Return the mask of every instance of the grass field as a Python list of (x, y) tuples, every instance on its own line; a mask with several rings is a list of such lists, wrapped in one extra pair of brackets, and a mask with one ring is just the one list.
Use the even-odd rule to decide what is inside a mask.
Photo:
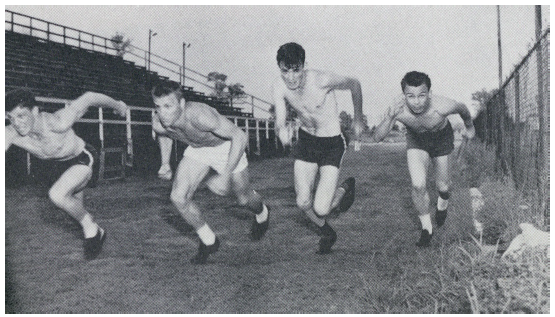
[[(364, 145), (361, 152), (348, 151), (340, 177), (356, 176), (357, 182), (356, 200), (349, 212), (329, 221), (339, 235), (331, 255), (316, 255), (318, 237), (295, 203), (292, 172), (294, 163), (291, 158), (270, 159), (252, 162), (250, 166), (252, 183), (271, 208), (270, 230), (261, 242), (251, 242), (247, 236), (252, 215), (234, 205), (233, 199), (215, 196), (205, 189), (195, 194), (208, 222), (222, 240), (220, 251), (211, 256), (207, 265), (193, 267), (188, 260), (196, 251), (198, 241), (193, 231), (178, 216), (169, 199), (171, 183), (151, 177), (133, 177), (121, 182), (105, 183), (86, 191), (86, 206), (108, 234), (104, 250), (97, 260), (88, 262), (82, 259), (81, 228), (47, 200), (45, 187), (33, 186), (6, 190), (6, 312), (17, 313), (391, 313), (549, 312), (549, 258), (531, 259), (526, 265), (501, 262), (496, 252), (486, 251), (470, 237), (473, 231), (468, 190), (455, 181), (450, 202), (450, 212), (445, 225), (434, 232), (432, 247), (420, 250), (414, 245), (419, 236), (420, 223), (412, 205), (404, 144)], [(494, 181), (484, 183), (482, 190), (493, 223), (516, 211), (521, 202), (509, 186)], [(525, 276), (524, 282), (535, 285), (530, 300), (506, 292), (504, 285), (513, 285), (510, 276)], [(438, 199), (430, 183), (431, 201)], [(513, 224), (505, 221), (503, 229)]]

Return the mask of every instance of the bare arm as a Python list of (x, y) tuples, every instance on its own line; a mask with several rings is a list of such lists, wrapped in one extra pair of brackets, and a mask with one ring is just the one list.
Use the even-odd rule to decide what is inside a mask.
[(10, 147), (12, 145), (13, 141), (17, 136), (17, 133), (11, 125), (9, 125), (5, 127), (5, 151), (7, 151)]
[(92, 92), (87, 92), (73, 101), (71, 103), (68, 107), (61, 109), (54, 113), (55, 120), (50, 123), (52, 127), (55, 131), (65, 131), (71, 128), (75, 122), (81, 118), (91, 106), (112, 108), (117, 111), (120, 115), (125, 116), (127, 108), (127, 106), (124, 102), (116, 100), (103, 94)]
[(291, 143), (291, 139), (289, 131), (286, 125), (287, 109), (282, 89), (281, 84), (277, 82), (274, 84), (273, 97), (274, 95), (275, 113), (276, 118), (275, 121), (275, 127), (277, 131), (280, 140), (283, 145), (288, 145)]
[(224, 173), (225, 174), (230, 176), (237, 166), (246, 148), (248, 140), (247, 135), (238, 127), (225, 117), (221, 115), (214, 109), (207, 107), (199, 107), (197, 111), (196, 117), (193, 122), (193, 125), (202, 131), (210, 132), (219, 137), (231, 141), (231, 147), (228, 157), (228, 161)]
[(329, 74), (324, 82), (324, 86), (329, 89), (350, 90), (352, 98), (354, 110), (354, 126), (355, 134), (358, 138), (363, 130), (362, 115), (362, 91), (360, 82), (358, 79), (350, 77), (346, 77), (333, 74)]
[(446, 115), (453, 114), (459, 114), (463, 120), (466, 128), (466, 132), (465, 136), (470, 139), (475, 136), (475, 129), (473, 123), (471, 114), (466, 105), (448, 98), (440, 96), (434, 96), (434, 101), (440, 103), (441, 109), (444, 109)]
[(460, 115), (464, 122), (466, 127), (468, 128), (473, 126), (473, 123), (471, 114), (466, 105), (462, 103), (457, 103), (456, 106), (457, 113)]
[(376, 128), (372, 138), (374, 142), (381, 142), (387, 135), (392, 129), (394, 125), (397, 120), (397, 116), (404, 110), (405, 104), (404, 99), (398, 98), (391, 107), (389, 107), (387, 112), (384, 118)]
[[(173, 141), (170, 137), (166, 136), (166, 131), (160, 122), (158, 115), (154, 112), (152, 115), (152, 122), (153, 138), (157, 139), (160, 151), (161, 157), (161, 167), (159, 172), (159, 176), (167, 173), (167, 171), (163, 172), (165, 169), (170, 169), (171, 173), (170, 163), (171, 153), (172, 149)], [(167, 179), (171, 179), (171, 175), (169, 178), (163, 177), (161, 178)]]

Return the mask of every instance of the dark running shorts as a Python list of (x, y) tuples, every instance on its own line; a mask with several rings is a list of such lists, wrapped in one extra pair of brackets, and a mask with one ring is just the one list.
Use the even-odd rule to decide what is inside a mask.
[(438, 157), (450, 154), (454, 149), (454, 133), (450, 122), (448, 121), (447, 125), (442, 129), (432, 132), (425, 131), (427, 132), (418, 133), (407, 127), (406, 139), (407, 145), (407, 149), (420, 149), (429, 153), (430, 157)]
[(75, 165), (83, 165), (91, 167), (93, 172), (92, 176), (87, 185), (87, 187), (96, 187), (98, 179), (99, 165), (99, 158), (98, 153), (94, 147), (90, 144), (86, 144), (84, 150), (77, 156), (71, 159), (63, 161), (57, 161), (57, 172), (58, 178), (62, 176), (69, 168)]
[(292, 151), (294, 159), (318, 164), (318, 166), (322, 166), (331, 165), (339, 168), (346, 149), (346, 142), (342, 134), (331, 137), (319, 137), (312, 135), (299, 128), (298, 139)]

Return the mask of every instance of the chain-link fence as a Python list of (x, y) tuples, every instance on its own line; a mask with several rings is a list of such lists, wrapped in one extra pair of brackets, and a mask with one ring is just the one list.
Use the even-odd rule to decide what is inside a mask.
[(535, 207), (544, 214), (546, 223), (549, 222), (549, 127), (550, 83), (550, 29), (547, 29), (538, 42), (534, 45), (502, 86), (501, 90), (488, 101), (484, 110), (476, 119), (477, 136), (495, 150), (496, 156), (496, 171), (512, 177), (517, 188), (533, 200)]

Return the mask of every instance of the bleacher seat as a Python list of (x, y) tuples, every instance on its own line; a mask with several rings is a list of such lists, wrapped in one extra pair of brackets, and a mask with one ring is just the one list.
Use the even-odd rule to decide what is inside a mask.
[[(121, 57), (82, 48), (72, 46), (6, 30), (5, 35), (5, 83), (7, 89), (22, 87), (27, 87), (35, 91), (37, 95), (68, 99), (73, 99), (88, 91), (100, 92), (135, 106), (152, 107), (150, 88), (162, 81), (170, 81), (168, 77), (159, 75)], [(237, 116), (253, 116), (244, 112), (239, 108), (229, 106), (226, 102), (207, 96), (201, 92), (194, 91), (192, 87), (184, 86), (184, 90), (186, 98), (193, 101), (203, 102), (213, 107), (223, 114)]]

